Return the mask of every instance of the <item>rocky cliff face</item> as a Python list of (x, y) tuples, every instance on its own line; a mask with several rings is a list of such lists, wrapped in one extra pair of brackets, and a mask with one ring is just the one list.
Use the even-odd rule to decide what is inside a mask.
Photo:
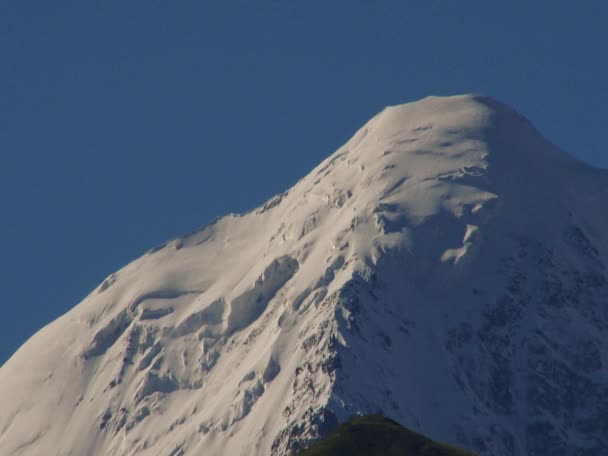
[(524, 118), (498, 102), (477, 95), (428, 99), (387, 109), (370, 120), (355, 136), (291, 189), (248, 214), (226, 216), (201, 230), (158, 247), (110, 276), (76, 308), (35, 335), (0, 369), (0, 454), (88, 454), (158, 455), (293, 454), (356, 413), (382, 413), (431, 437), (492, 455), (535, 454), (606, 454), (608, 450), (608, 226), (608, 173), (582, 164), (547, 142)]

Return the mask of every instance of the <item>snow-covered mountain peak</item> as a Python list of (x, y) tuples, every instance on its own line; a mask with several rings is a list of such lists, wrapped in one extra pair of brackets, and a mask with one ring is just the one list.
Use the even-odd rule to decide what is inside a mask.
[[(427, 179), (440, 179), (462, 173), (469, 175), (484, 174), (490, 184), (510, 188), (513, 178), (529, 173), (543, 173), (556, 167), (572, 165), (574, 160), (547, 142), (525, 118), (509, 107), (490, 98), (476, 95), (464, 95), (451, 97), (429, 97), (417, 102), (388, 107), (371, 119), (342, 147), (327, 159), (305, 179), (307, 190), (332, 186), (353, 191), (357, 187), (369, 192), (369, 182), (389, 183), (395, 176), (399, 179), (413, 179), (420, 181)], [(384, 197), (380, 186), (376, 186), (376, 191), (369, 195), (369, 199), (379, 201)]]
[(60, 454), (289, 455), (355, 413), (381, 412), (427, 435), (498, 455), (559, 453), (565, 447), (600, 453), (607, 448), (604, 416), (608, 416), (606, 365), (608, 316), (604, 304), (607, 298), (608, 214), (603, 210), (608, 192), (607, 174), (580, 163), (546, 141), (523, 116), (490, 98), (468, 95), (448, 98), (434, 97), (385, 109), (366, 123), (350, 140), (293, 187), (247, 214), (222, 217), (203, 229), (160, 246), (111, 275), (79, 305), (32, 337), (0, 370), (0, 454), (44, 454), (52, 447)]
[(379, 136), (390, 138), (409, 130), (414, 132), (417, 128), (433, 126), (440, 129), (483, 129), (491, 125), (491, 118), (497, 110), (511, 110), (490, 98), (470, 94), (450, 97), (441, 97), (431, 96), (415, 102), (401, 104), (387, 107), (369, 121), (368, 125), (373, 124)]

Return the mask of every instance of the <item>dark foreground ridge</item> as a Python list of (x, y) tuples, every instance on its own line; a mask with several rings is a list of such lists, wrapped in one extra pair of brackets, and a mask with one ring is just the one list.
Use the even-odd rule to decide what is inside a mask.
[(327, 437), (299, 454), (299, 456), (475, 456), (474, 453), (448, 445), (436, 442), (422, 435), (405, 428), (396, 422), (380, 415), (372, 415), (368, 416), (356, 417), (343, 424)]

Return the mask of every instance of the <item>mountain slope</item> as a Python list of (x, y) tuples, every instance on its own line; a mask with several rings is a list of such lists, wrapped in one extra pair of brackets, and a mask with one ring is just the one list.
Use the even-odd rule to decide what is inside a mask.
[(312, 447), (301, 452), (298, 456), (474, 456), (470, 452), (432, 441), (424, 436), (405, 428), (394, 421), (379, 415), (371, 415), (352, 418), (319, 442), (315, 443)]
[(492, 99), (476, 96), (434, 98), (389, 108), (371, 119), (353, 138), (288, 191), (248, 214), (227, 216), (193, 234), (168, 242), (114, 273), (74, 309), (33, 336), (0, 370), (0, 455), (47, 454), (50, 447), (60, 454), (159, 454), (262, 455), (294, 454), (356, 413), (381, 413), (430, 437), (492, 455), (581, 453), (604, 455), (608, 449), (608, 312), (607, 173), (576, 161), (546, 141), (523, 117)]

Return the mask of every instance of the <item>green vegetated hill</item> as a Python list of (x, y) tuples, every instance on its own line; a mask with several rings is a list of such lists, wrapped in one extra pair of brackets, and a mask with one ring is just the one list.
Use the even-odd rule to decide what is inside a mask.
[(422, 435), (407, 429), (396, 422), (379, 415), (372, 415), (353, 418), (340, 426), (326, 438), (318, 442), (308, 449), (301, 452), (298, 456), (475, 456), (474, 453), (448, 445), (436, 442)]

